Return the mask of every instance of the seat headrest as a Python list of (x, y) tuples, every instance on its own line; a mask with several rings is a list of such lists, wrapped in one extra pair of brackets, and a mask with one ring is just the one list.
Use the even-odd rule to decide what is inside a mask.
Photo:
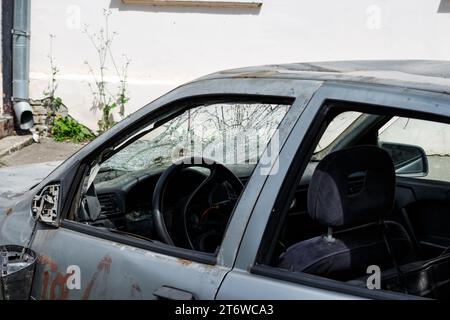
[(309, 187), (307, 204), (309, 213), (312, 219), (328, 227), (343, 227), (358, 226), (381, 220), (391, 212), (394, 203), (395, 187), (395, 171), (392, 159), (387, 152), (380, 148), (373, 146), (359, 146), (334, 152), (326, 156), (317, 166), (312, 176)]

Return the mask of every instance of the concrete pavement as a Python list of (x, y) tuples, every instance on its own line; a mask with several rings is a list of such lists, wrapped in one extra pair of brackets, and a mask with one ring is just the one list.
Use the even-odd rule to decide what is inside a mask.
[[(40, 163), (65, 160), (81, 148), (84, 144), (77, 144), (65, 142), (56, 142), (48, 138), (41, 138), (40, 143), (33, 143), (11, 154), (2, 157), (0, 152), (0, 166), (15, 166), (36, 163)], [(6, 139), (0, 140), (0, 142)]]

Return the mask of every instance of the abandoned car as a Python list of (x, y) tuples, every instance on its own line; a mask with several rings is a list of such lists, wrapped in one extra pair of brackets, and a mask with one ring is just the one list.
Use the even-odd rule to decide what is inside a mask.
[[(20, 245), (31, 249), (38, 255), (31, 292), (32, 299), (346, 299), (448, 299), (450, 295), (450, 97), (450, 61), (355, 61), (289, 64), (255, 67), (219, 72), (181, 86), (139, 110), (87, 145), (51, 172), (52, 165), (0, 170), (0, 245)], [(16, 180), (26, 190), (7, 193)]]

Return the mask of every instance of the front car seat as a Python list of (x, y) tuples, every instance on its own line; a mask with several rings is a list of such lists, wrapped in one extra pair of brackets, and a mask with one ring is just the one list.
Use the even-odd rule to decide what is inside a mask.
[(310, 181), (307, 204), (309, 214), (313, 220), (328, 228), (329, 233), (291, 245), (280, 257), (279, 267), (343, 281), (347, 281), (365, 275), (370, 265), (378, 265), (382, 271), (398, 265), (410, 262), (415, 259), (412, 243), (405, 229), (398, 223), (384, 220), (393, 209), (395, 192), (395, 172), (392, 160), (387, 152), (375, 146), (359, 146), (334, 152), (326, 156), (318, 165)]

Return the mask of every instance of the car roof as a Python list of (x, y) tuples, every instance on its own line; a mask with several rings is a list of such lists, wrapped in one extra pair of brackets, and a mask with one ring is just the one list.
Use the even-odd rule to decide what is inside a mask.
[(265, 78), (269, 79), (284, 78), (291, 78), (325, 81), (340, 81), (400, 86), (410, 88), (421, 89), (445, 93), (450, 93), (450, 61), (440, 60), (357, 60), (353, 61), (333, 61), (298, 63), (257, 66), (221, 71), (205, 76), (195, 81), (230, 78), (232, 79), (241, 78)]

